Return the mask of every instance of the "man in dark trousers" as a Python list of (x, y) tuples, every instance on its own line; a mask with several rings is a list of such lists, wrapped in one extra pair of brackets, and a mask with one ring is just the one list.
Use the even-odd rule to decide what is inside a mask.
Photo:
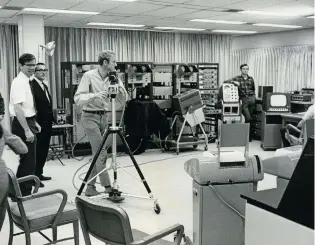
[[(19, 57), (20, 72), (14, 80), (12, 81), (10, 91), (10, 99), (9, 108), (10, 114), (13, 118), (12, 123), (12, 133), (20, 137), (27, 146), (28, 150), (27, 154), (20, 154), (20, 163), (17, 170), (16, 176), (19, 178), (34, 174), (36, 165), (36, 134), (40, 132), (41, 128), (36, 121), (36, 109), (34, 105), (34, 99), (30, 85), (30, 77), (34, 74), (35, 66), (35, 56), (26, 52)], [(31, 194), (34, 183), (33, 181), (27, 181), (20, 183), (21, 196), (27, 196)]]
[[(36, 164), (35, 175), (42, 181), (51, 180), (51, 177), (47, 177), (43, 175), (43, 169), (47, 158), (50, 142), (52, 131), (52, 125), (54, 120), (52, 108), (52, 101), (50, 93), (49, 93), (47, 84), (45, 84), (47, 70), (44, 63), (37, 63), (35, 67), (35, 72), (30, 83), (34, 97), (37, 113), (36, 120), (41, 127), (41, 132), (36, 135), (37, 139), (36, 152)], [(42, 188), (44, 186), (41, 182)]]
[[(235, 77), (224, 82), (227, 83), (232, 83), (238, 87), (240, 100), (242, 101), (242, 113), (245, 118), (245, 123), (252, 123), (252, 118), (255, 108), (256, 97), (255, 94), (255, 83), (253, 77), (249, 76), (248, 74), (249, 70), (249, 66), (246, 64), (242, 64), (240, 67), (241, 75)], [(250, 142), (252, 138), (252, 132), (250, 132)]]

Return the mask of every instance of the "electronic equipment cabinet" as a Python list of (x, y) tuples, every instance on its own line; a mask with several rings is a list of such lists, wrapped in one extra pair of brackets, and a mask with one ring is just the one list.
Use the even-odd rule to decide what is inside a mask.
[(261, 140), (262, 132), (262, 100), (261, 98), (257, 98), (256, 100), (255, 109), (253, 116), (252, 115), (251, 131), (253, 139), (257, 140)]
[(281, 139), (280, 129), (282, 128), (282, 117), (281, 115), (286, 113), (280, 112), (268, 112), (262, 111), (262, 118), (261, 116), (262, 122), (261, 120), (262, 125), (261, 146), (264, 150), (275, 150), (281, 148), (282, 144)]
[[(219, 89), (219, 63), (197, 63), (198, 72), (198, 88), (200, 91), (203, 102), (205, 106), (204, 110), (205, 118), (206, 119), (203, 126), (208, 136), (208, 139), (213, 139), (217, 138), (218, 132), (218, 118), (221, 112), (220, 110), (216, 110), (215, 107), (217, 101)], [(202, 133), (200, 136), (202, 137)]]

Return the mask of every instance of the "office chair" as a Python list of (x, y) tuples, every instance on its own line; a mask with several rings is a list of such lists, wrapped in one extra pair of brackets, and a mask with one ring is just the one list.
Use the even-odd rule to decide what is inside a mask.
[[(114, 245), (142, 245), (146, 244), (159, 245), (169, 245), (174, 244), (179, 245), (184, 235), (184, 226), (177, 224), (152, 235), (149, 235), (140, 231), (132, 230), (130, 224), (128, 214), (121, 208), (112, 204), (102, 203), (97, 200), (92, 200), (86, 197), (78, 196), (76, 199), (76, 204), (79, 215), (80, 222), (86, 245), (91, 245), (90, 235), (107, 244)], [(174, 243), (159, 239), (175, 232), (177, 232)]]
[[(314, 119), (309, 119), (305, 121), (305, 122), (302, 129), (300, 129), (295, 126), (294, 126), (291, 124), (286, 125), (286, 137), (289, 142), (290, 142), (291, 146), (300, 145), (301, 145), (304, 147), (306, 143), (308, 138), (314, 135)], [(290, 130), (292, 130), (298, 133), (299, 133), (300, 136), (298, 137), (295, 136), (290, 133)]]
[[(37, 232), (50, 242), (45, 245), (51, 244), (55, 244), (59, 242), (74, 239), (74, 244), (79, 245), (79, 227), (78, 225), (79, 221), (75, 205), (67, 202), (67, 194), (62, 190), (54, 190), (41, 193), (37, 193), (40, 182), (38, 177), (32, 175), (17, 179), (12, 170), (8, 169), (9, 181), (9, 198), (15, 200), (7, 206), (10, 226), (9, 245), (12, 245), (14, 236), (25, 234), (26, 245), (31, 245), (31, 233)], [(74, 237), (71, 237), (57, 240), (57, 227), (66, 224), (73, 224)], [(22, 197), (19, 185), (20, 183), (32, 180), (35, 182), (35, 189), (32, 195)], [(52, 229), (53, 238), (52, 240), (42, 233), (41, 230)], [(14, 223), (22, 232), (14, 234)], [(63, 197), (61, 198), (55, 194), (59, 194)]]

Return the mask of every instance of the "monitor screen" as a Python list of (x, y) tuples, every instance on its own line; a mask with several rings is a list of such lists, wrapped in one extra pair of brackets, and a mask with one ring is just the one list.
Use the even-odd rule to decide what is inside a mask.
[(283, 107), (287, 106), (287, 96), (284, 94), (272, 94), (270, 97), (270, 106), (273, 107)]

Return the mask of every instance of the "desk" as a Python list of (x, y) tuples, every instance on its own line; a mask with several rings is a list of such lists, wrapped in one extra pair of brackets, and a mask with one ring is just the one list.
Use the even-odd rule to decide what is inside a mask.
[(282, 127), (284, 127), (288, 124), (290, 123), (296, 126), (301, 119), (302, 119), (305, 114), (305, 112), (300, 112), (302, 113), (291, 113), (281, 114), (282, 118)]
[(245, 237), (245, 245), (278, 245), (282, 244), (289, 245), (295, 245), (299, 244), (308, 245), (314, 244), (313, 230), (286, 217), (284, 217), (278, 209), (281, 199), (285, 191), (285, 188), (279, 188), (242, 195), (240, 196), (247, 200), (246, 205)]
[(291, 101), (291, 112), (295, 113), (302, 112), (308, 111), (306, 110), (314, 103), (310, 101), (309, 102), (301, 101), (300, 101)]
[[(58, 143), (62, 142), (62, 146), (60, 147), (61, 146), (50, 145), (50, 148), (53, 153), (54, 156), (57, 157), (57, 158), (62, 165), (64, 165), (60, 158), (59, 158), (58, 154), (62, 154), (68, 153), (68, 158), (70, 158), (71, 154), (72, 137), (70, 136), (72, 135), (71, 131), (74, 126), (75, 125), (67, 124), (57, 124), (52, 126), (52, 136), (58, 136)], [(70, 144), (70, 148), (69, 150), (69, 146)]]

